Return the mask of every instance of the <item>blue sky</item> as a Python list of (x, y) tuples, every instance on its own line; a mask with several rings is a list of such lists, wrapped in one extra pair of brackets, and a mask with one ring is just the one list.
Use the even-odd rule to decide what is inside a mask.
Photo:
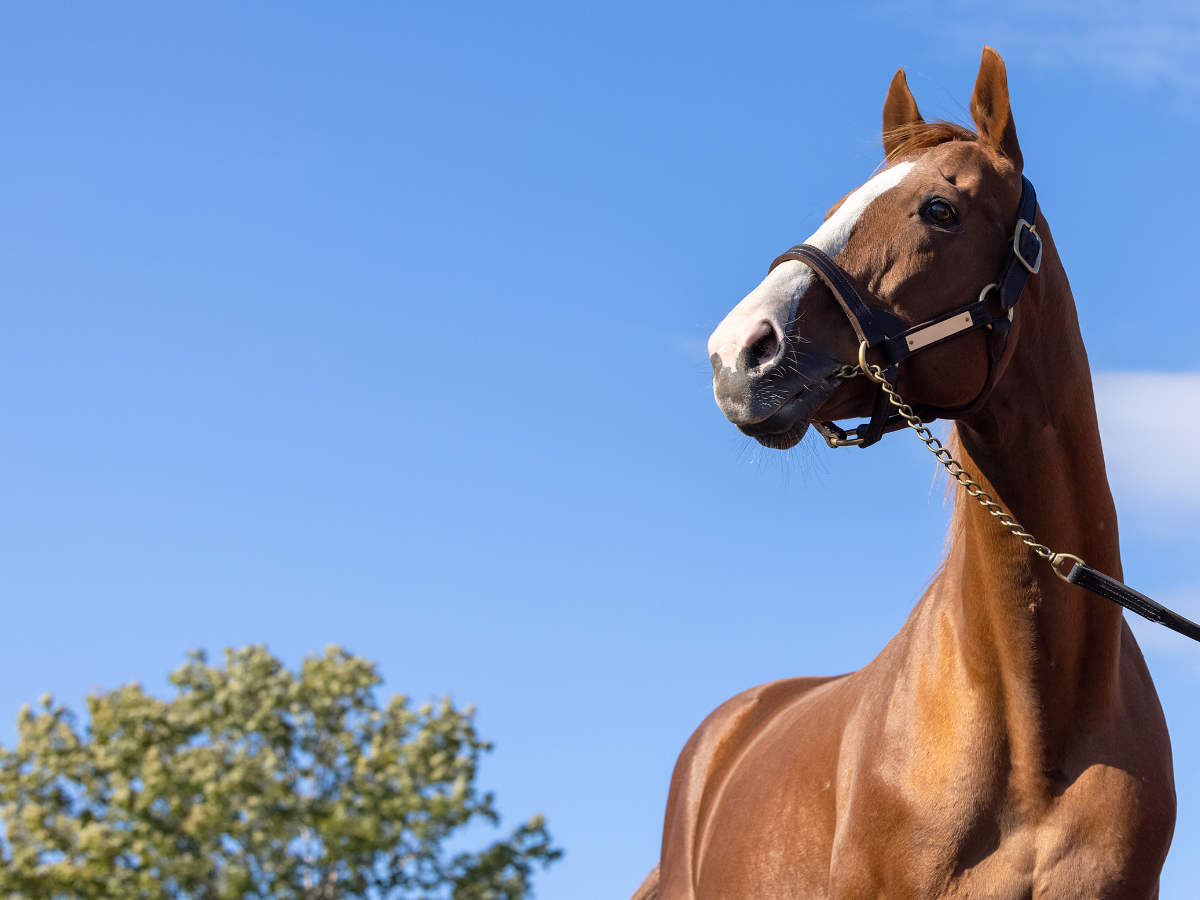
[[(292, 663), (332, 642), (379, 661), (390, 691), (478, 704), (481, 730), (498, 745), (482, 773), (509, 825), (542, 810), (567, 857), (536, 882), (541, 900), (625, 897), (655, 861), (670, 767), (693, 727), (724, 698), (769, 678), (850, 670), (867, 662), (899, 627), (938, 561), (947, 515), (928, 452), (902, 434), (865, 453), (804, 445), (787, 455), (768, 454), (737, 435), (713, 403), (703, 341), (779, 252), (813, 232), (827, 206), (867, 178), (878, 162), (880, 109), (892, 73), (903, 65), (925, 116), (963, 117), (984, 42), (1005, 55), (1024, 159), (1072, 280), (1097, 382), (1130, 584), (1200, 620), (1196, 409), (1200, 408), (1200, 312), (1194, 280), (1200, 132), (1200, 15), (1193, 4), (941, 4), (436, 4), (0, 5), (0, 601), (0, 717), (48, 691), (77, 708), (88, 691), (137, 680), (156, 689), (190, 649), (264, 642)], [(1200, 729), (1195, 716), (1200, 648), (1136, 623), (1172, 726), (1181, 814), (1162, 896), (1187, 896), (1200, 875)], [(885, 475), (894, 490), (881, 508), (875, 489)]]

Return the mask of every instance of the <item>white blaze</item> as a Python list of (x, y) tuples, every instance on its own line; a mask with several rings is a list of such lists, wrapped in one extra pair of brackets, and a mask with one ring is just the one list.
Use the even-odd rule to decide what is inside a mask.
[[(792, 321), (799, 298), (808, 287), (815, 275), (808, 265), (796, 260), (788, 260), (776, 267), (761, 284), (730, 312), (710, 337), (708, 346), (709, 354), (718, 353), (724, 366), (734, 369), (739, 352), (761, 333), (761, 322), (770, 322), (780, 338), (784, 337)], [(806, 242), (819, 248), (833, 258), (844, 249), (858, 220), (869, 205), (882, 194), (899, 184), (915, 165), (911, 162), (903, 162), (884, 170), (851, 194), (839, 208)]]

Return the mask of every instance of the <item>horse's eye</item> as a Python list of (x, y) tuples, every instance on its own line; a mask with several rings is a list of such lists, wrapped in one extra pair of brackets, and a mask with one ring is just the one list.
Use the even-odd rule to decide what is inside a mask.
[(928, 205), (926, 212), (927, 217), (934, 222), (944, 225), (948, 225), (954, 223), (956, 218), (953, 208), (946, 202), (941, 200), (935, 200)]

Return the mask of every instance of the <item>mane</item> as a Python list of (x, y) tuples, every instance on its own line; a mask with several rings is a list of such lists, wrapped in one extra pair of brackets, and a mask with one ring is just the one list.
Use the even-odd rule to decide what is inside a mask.
[(885, 161), (891, 163), (911, 154), (945, 143), (954, 141), (975, 142), (978, 134), (969, 128), (960, 124), (945, 120), (935, 120), (930, 122), (919, 121), (915, 123), (909, 123), (889, 130), (884, 133), (884, 144), (892, 146)]

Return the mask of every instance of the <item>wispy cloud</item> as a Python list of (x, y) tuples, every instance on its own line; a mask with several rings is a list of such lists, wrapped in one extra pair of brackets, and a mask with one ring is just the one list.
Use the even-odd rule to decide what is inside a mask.
[[(1108, 473), (1125, 535), (1142, 538), (1131, 543), (1144, 547), (1140, 553), (1126, 554), (1126, 576), (1150, 579), (1135, 586), (1192, 621), (1200, 622), (1200, 586), (1187, 563), (1200, 548), (1200, 541), (1191, 527), (1200, 512), (1200, 468), (1195, 465), (1200, 440), (1200, 372), (1103, 372), (1092, 375)], [(1192, 680), (1200, 676), (1200, 660), (1195, 642), (1130, 613), (1125, 616), (1147, 656), (1160, 662), (1172, 661), (1176, 674)], [(1156, 548), (1169, 535), (1171, 547), (1167, 552), (1145, 556), (1146, 538)]]
[[(1164, 84), (1189, 90), (1200, 89), (1200, 4), (1192, 0), (1114, 0), (1026, 2), (992, 5), (959, 0), (935, 6), (949, 34), (975, 45), (981, 37), (999, 48), (1011, 60), (1017, 57), (1048, 68), (1070, 66), (1100, 70), (1137, 84)], [(929, 4), (916, 4), (933, 13)]]
[(1094, 374), (1095, 395), (1109, 477), (1120, 506), (1129, 505), (1142, 512), (1171, 516), (1200, 513), (1200, 466), (1195, 465), (1195, 448), (1200, 446), (1200, 372), (1169, 373), (1155, 372), (1103, 372)]

